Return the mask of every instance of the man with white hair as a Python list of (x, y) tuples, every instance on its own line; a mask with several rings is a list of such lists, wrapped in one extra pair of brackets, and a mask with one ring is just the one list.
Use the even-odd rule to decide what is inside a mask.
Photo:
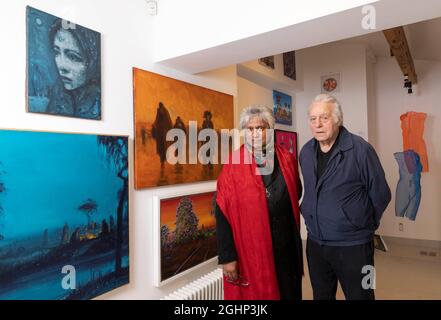
[(308, 264), (314, 299), (321, 300), (332, 300), (336, 299), (337, 282), (339, 282), (347, 300), (375, 300), (373, 287), (364, 285), (364, 266), (374, 266), (374, 253), (373, 238), (375, 230), (379, 227), (381, 217), (391, 199), (390, 189), (386, 181), (384, 171), (373, 147), (362, 138), (349, 132), (343, 125), (343, 114), (340, 104), (336, 98), (328, 94), (319, 94), (311, 103), (308, 114), (310, 128), (314, 137), (301, 149), (299, 160), (304, 180), (304, 197), (300, 208), (308, 230), (307, 251)]

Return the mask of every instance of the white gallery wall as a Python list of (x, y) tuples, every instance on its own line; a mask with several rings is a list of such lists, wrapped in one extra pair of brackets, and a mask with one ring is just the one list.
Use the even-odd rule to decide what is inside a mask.
[[(415, 60), (415, 66), (418, 77), (418, 87), (413, 95), (409, 95), (403, 87), (404, 79), (395, 58), (378, 58), (374, 66), (375, 100), (375, 109), (373, 117), (376, 129), (374, 145), (378, 153), (386, 173), (387, 180), (392, 191), (392, 200), (385, 213), (379, 230), (379, 234), (404, 238), (441, 241), (441, 199), (440, 195), (441, 187), (441, 126), (437, 125), (441, 116), (441, 61), (431, 61)], [(395, 195), (399, 174), (398, 166), (393, 156), (394, 152), (403, 151), (400, 115), (410, 111), (423, 112), (428, 114), (425, 124), (424, 139), (426, 143), (429, 166), (429, 172), (423, 172), (421, 178), (422, 197), (417, 217), (415, 221), (395, 216)], [(399, 223), (403, 223), (403, 231), (399, 230)]]
[(245, 108), (250, 105), (263, 105), (272, 108), (273, 106), (273, 91), (263, 87), (253, 82), (238, 76), (238, 105), (239, 113)]
[[(133, 102), (132, 67), (137, 67), (237, 96), (236, 66), (196, 75), (189, 75), (152, 65), (153, 18), (147, 14), (145, 0), (122, 1), (118, 0), (28, 0), (14, 0), (3, 2), (0, 23), (0, 36), (3, 42), (0, 63), (0, 93), (2, 97), (0, 108), (0, 129), (21, 129), (46, 131), (122, 135), (129, 135), (130, 179), (130, 284), (99, 297), (109, 299), (158, 299), (214, 268), (216, 263), (192, 273), (172, 284), (159, 288), (153, 287), (153, 226), (152, 197), (156, 195), (172, 195), (183, 191), (190, 192), (199, 192), (214, 187), (214, 182), (199, 183), (150, 189), (139, 191), (134, 191), (133, 152)], [(102, 121), (85, 120), (63, 117), (26, 113), (25, 105), (26, 35), (26, 4), (46, 12), (85, 26), (101, 33), (102, 39)], [(23, 195), (24, 202), (27, 195)]]
[(341, 79), (341, 87), (339, 92), (333, 93), (340, 102), (342, 106), (344, 117), (344, 124), (348, 130), (368, 140), (367, 100), (366, 77), (366, 49), (363, 45), (349, 44), (326, 44), (324, 45), (303, 49), (298, 51), (298, 63), (303, 64), (304, 82), (304, 91), (297, 95), (297, 129), (299, 133), (299, 147), (302, 147), (306, 142), (312, 138), (307, 119), (307, 110), (312, 100), (316, 95), (321, 93), (321, 76), (336, 73), (340, 73)]

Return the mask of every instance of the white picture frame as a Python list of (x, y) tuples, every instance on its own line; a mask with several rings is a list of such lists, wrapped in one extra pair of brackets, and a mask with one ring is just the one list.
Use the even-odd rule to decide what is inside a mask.
[(163, 280), (161, 260), (162, 251), (161, 244), (161, 201), (188, 196), (193, 196), (208, 193), (212, 193), (216, 191), (216, 187), (214, 186), (201, 188), (194, 192), (182, 192), (157, 196), (153, 197), (152, 205), (153, 219), (153, 243), (154, 265), (153, 285), (156, 287), (160, 287), (174, 282), (180, 279), (184, 278), (200, 269), (201, 269), (217, 261), (217, 255), (177, 274), (173, 276)]

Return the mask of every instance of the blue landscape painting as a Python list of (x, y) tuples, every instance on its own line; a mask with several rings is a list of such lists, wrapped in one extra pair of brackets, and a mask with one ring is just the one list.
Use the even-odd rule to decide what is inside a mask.
[(128, 137), (0, 130), (0, 300), (45, 299), (90, 299), (129, 282), (128, 165)]
[(274, 115), (275, 117), (276, 123), (287, 125), (292, 125), (292, 97), (279, 91), (273, 90)]
[(49, 114), (97, 120), (101, 119), (101, 35), (97, 32), (68, 21), (27, 6), (27, 108), (28, 112)]

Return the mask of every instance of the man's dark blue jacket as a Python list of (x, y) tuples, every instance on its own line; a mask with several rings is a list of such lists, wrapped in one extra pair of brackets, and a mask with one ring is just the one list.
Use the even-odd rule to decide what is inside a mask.
[(309, 239), (324, 245), (346, 246), (362, 244), (372, 241), (374, 232), (378, 228), (382, 215), (391, 199), (391, 192), (386, 180), (383, 168), (373, 147), (362, 138), (351, 133), (342, 126), (338, 140), (324, 173), (318, 181), (316, 173), (317, 167), (317, 150), (319, 143), (314, 138), (307, 142), (300, 152), (300, 164), (304, 180), (304, 196), (301, 205), (301, 211), (306, 223)]

